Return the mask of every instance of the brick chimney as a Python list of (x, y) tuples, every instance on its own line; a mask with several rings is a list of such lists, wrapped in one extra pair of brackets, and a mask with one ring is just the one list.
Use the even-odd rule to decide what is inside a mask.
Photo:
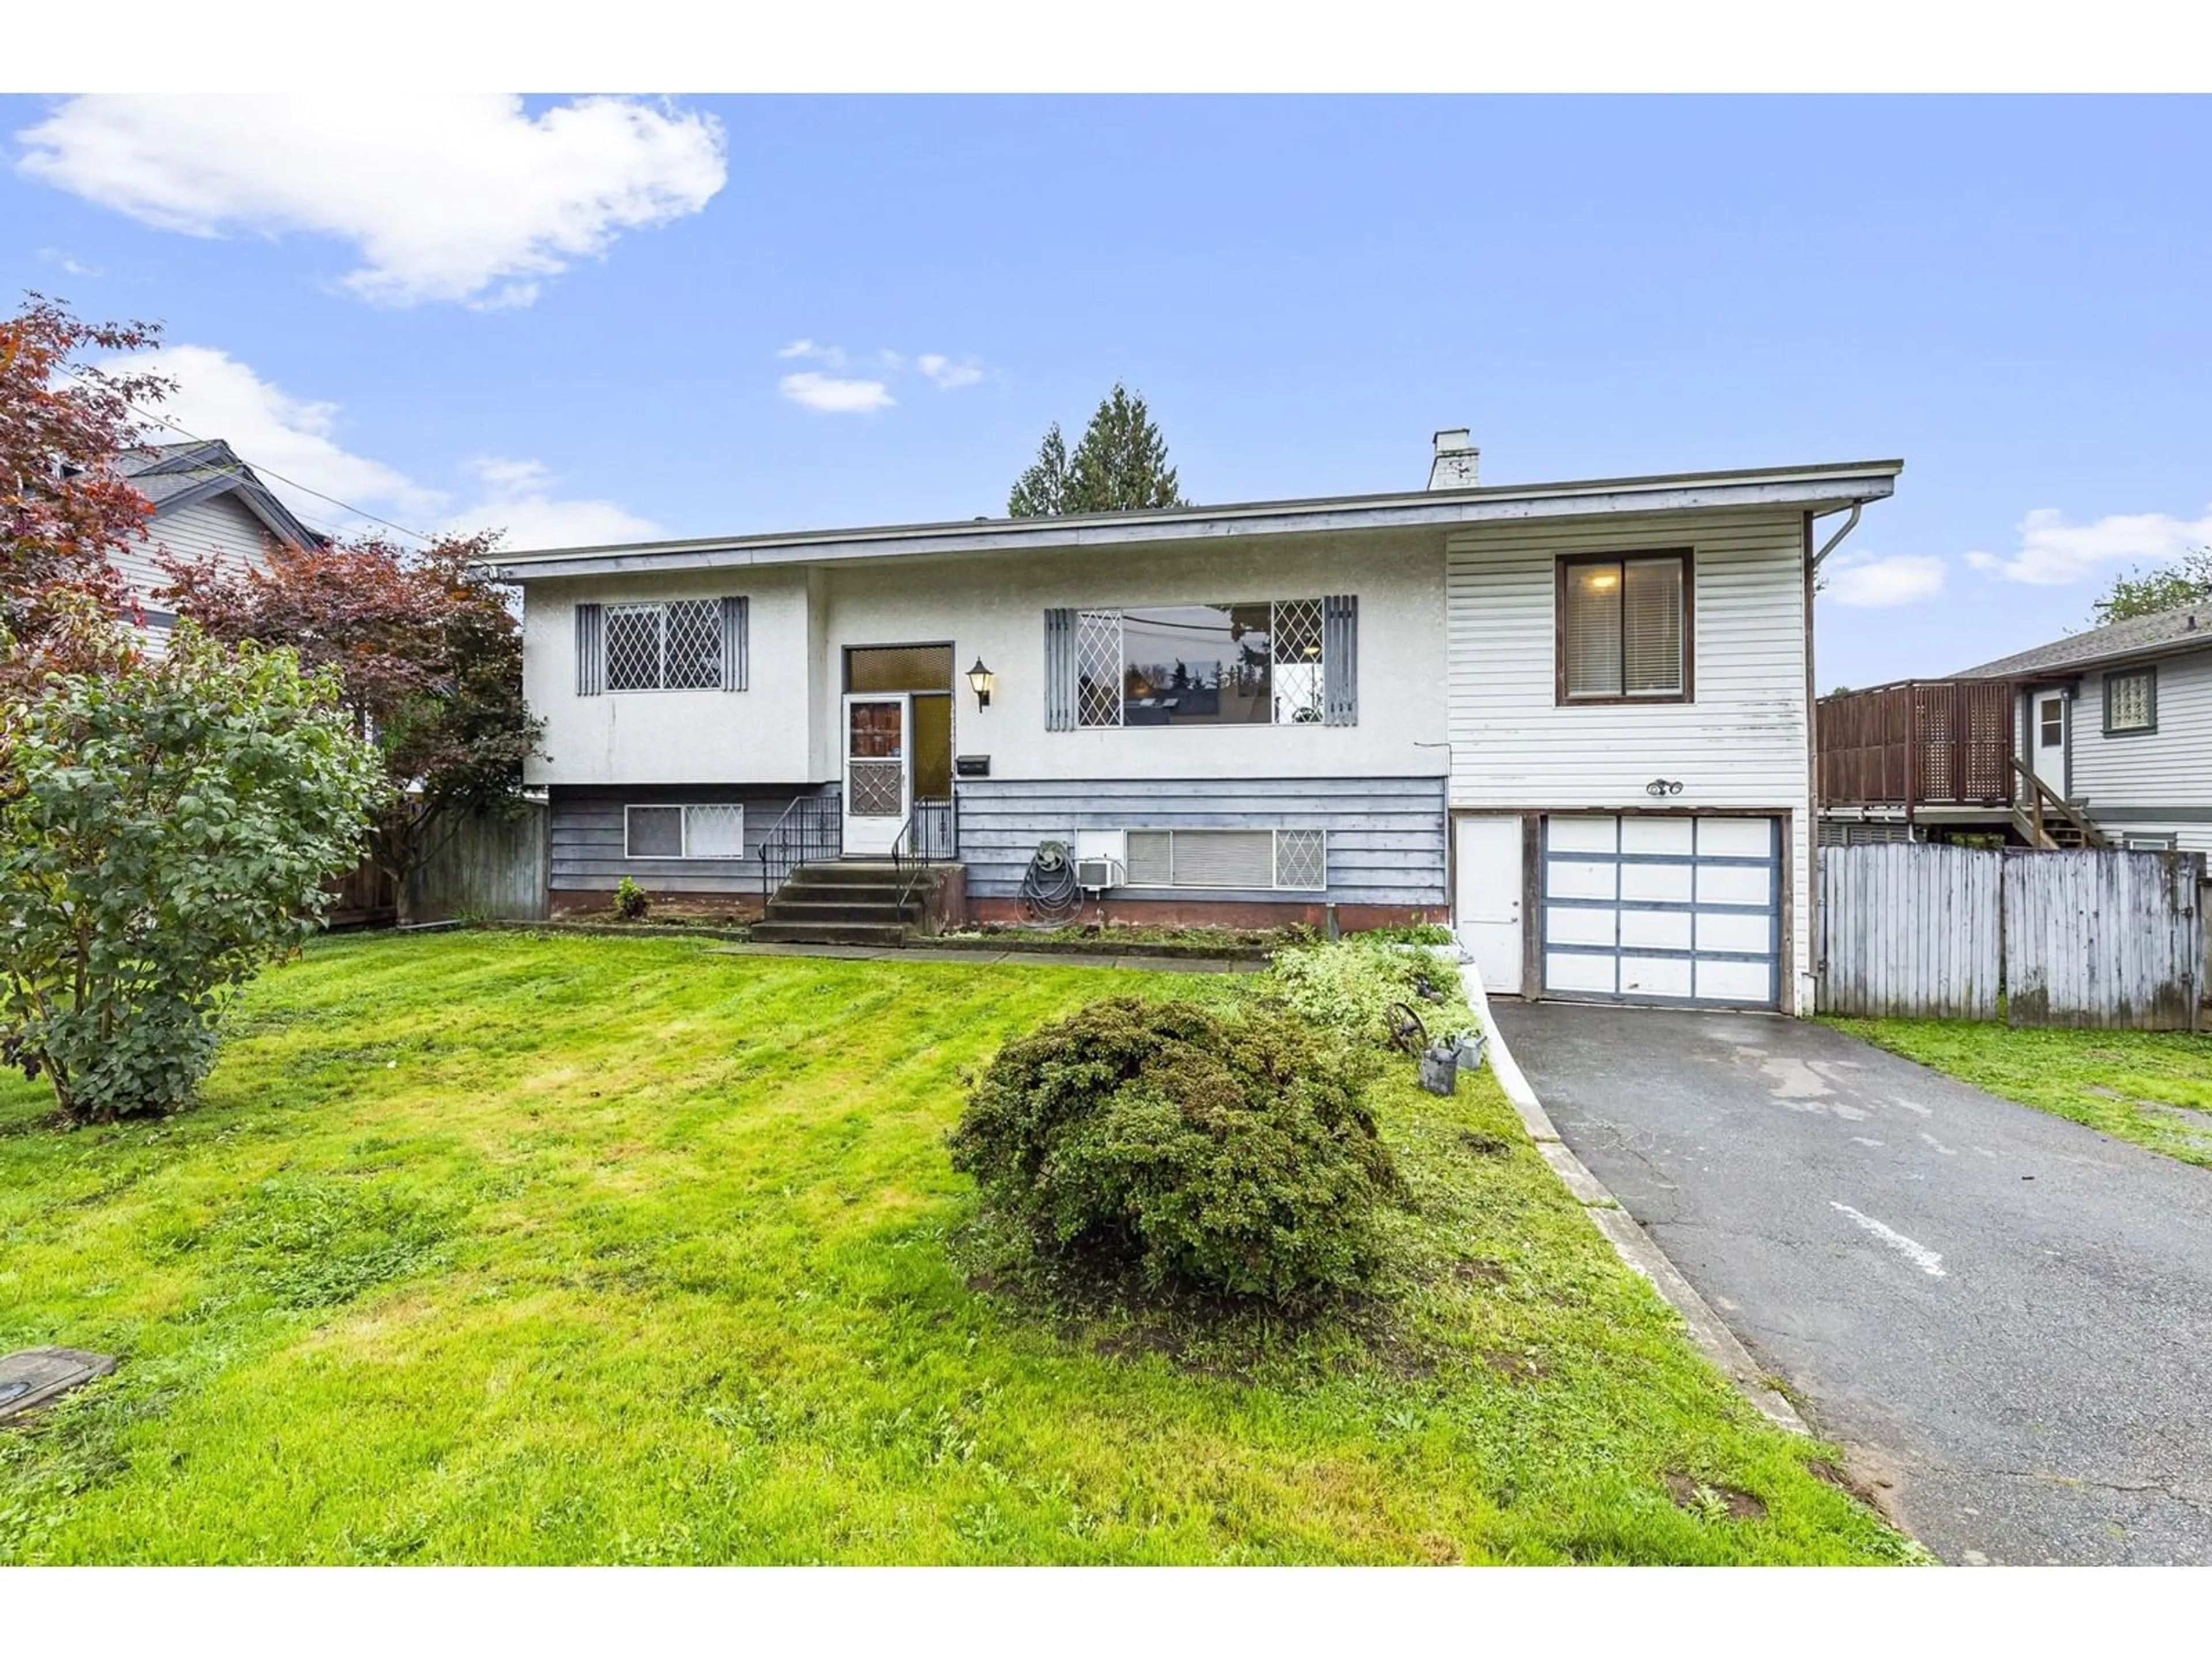
[(1468, 428), (1453, 428), (1437, 431), (1432, 438), (1433, 454), (1427, 489), (1445, 490), (1476, 488), (1479, 482), (1479, 448), (1469, 441), (1470, 434)]

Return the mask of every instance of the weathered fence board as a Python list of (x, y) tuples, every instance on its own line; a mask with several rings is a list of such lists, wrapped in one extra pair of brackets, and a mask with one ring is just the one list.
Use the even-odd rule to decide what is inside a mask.
[(1820, 1005), (1825, 1012), (1861, 1016), (1996, 1018), (2001, 1005), (2011, 1024), (2197, 1030), (2206, 971), (2206, 935), (2200, 910), (2201, 855), (2101, 849), (1990, 851), (1919, 842), (1822, 848), (1820, 922)]
[(406, 921), (420, 922), (471, 916), (504, 921), (543, 920), (547, 914), (548, 811), (543, 803), (528, 802), (513, 816), (471, 817), (458, 823), (410, 878)]
[(2198, 891), (2203, 864), (2199, 855), (2110, 849), (2007, 854), (2003, 891), (2008, 1021), (2014, 1024), (2188, 1030), (2197, 1018), (2203, 951)]
[(1825, 1011), (1850, 1015), (1995, 1018), (1998, 1010), (2001, 945), (2000, 895), (2003, 856), (1996, 851), (1935, 844), (1861, 844), (1821, 849), (1821, 1006)]

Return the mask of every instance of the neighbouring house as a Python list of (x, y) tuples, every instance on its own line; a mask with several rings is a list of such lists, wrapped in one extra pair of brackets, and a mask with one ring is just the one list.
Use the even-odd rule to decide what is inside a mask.
[(156, 562), (165, 554), (188, 559), (212, 556), (226, 564), (240, 567), (262, 562), (272, 540), (307, 547), (320, 541), (222, 440), (194, 441), (138, 447), (118, 457), (116, 471), (153, 505), (153, 513), (138, 543), (112, 556), (141, 611), (143, 632), (154, 640), (166, 635), (177, 618), (156, 596), (168, 580)]
[(2197, 605), (2091, 629), (1936, 680), (1914, 681), (1824, 697), (1819, 705), (1822, 839), (1828, 843), (1996, 835), (2026, 847), (2123, 846), (2132, 849), (2212, 852), (2212, 605)]
[(1064, 842), (1078, 866), (1085, 920), (1364, 925), (1450, 919), (1504, 994), (1809, 1010), (1813, 811), (1809, 668), (1815, 520), (1889, 495), (1898, 461), (1503, 486), (1481, 484), (1465, 432), (1438, 434), (1425, 490), (1064, 518), (991, 520), (579, 548), (496, 557), (494, 568), (524, 589), (526, 692), (547, 732), (528, 781), (548, 789), (553, 906), (599, 908), (625, 874), (649, 890), (770, 906), (763, 928), (789, 938), (899, 937), (915, 869), (931, 865), (969, 919), (1012, 921), (1056, 878), (1039, 848)]

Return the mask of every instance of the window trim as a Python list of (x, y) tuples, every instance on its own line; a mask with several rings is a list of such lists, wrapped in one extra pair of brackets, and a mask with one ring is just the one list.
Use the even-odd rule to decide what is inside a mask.
[[(1214, 893), (1263, 891), (1321, 895), (1328, 890), (1328, 830), (1324, 825), (1309, 824), (1268, 826), (1204, 825), (1182, 827), (1149, 824), (1128, 826), (1123, 835), (1160, 834), (1169, 836), (1169, 880), (1165, 884), (1125, 882), (1125, 890), (1136, 892)], [(1249, 834), (1265, 833), (1269, 836), (1269, 880), (1264, 884), (1225, 884), (1182, 883), (1175, 879), (1174, 837), (1179, 835)], [(1282, 863), (1280, 838), (1284, 834), (1313, 834), (1321, 837), (1321, 883), (1312, 886), (1285, 886), (1279, 878)]]
[[(730, 864), (745, 862), (748, 856), (742, 850), (744, 844), (745, 804), (742, 802), (680, 802), (642, 801), (623, 803), (624, 860), (628, 861), (672, 861)], [(738, 842), (741, 851), (737, 854), (700, 854), (690, 852), (690, 813), (701, 806), (735, 811)], [(631, 814), (639, 810), (665, 811), (675, 810), (682, 813), (680, 833), (683, 851), (674, 854), (653, 853), (638, 854), (632, 851)]]
[[(2100, 698), (2102, 712), (2102, 735), (2110, 738), (2131, 738), (2155, 734), (2158, 728), (2157, 672), (2155, 664), (2147, 664), (2139, 667), (2105, 671), (2100, 678)], [(2146, 681), (2148, 719), (2143, 725), (2117, 727), (2113, 725), (2112, 682), (2117, 678), (2127, 679), (2141, 678)]]
[[(600, 644), (602, 692), (610, 695), (702, 692), (726, 689), (731, 672), (720, 609), (726, 601), (720, 597), (692, 595), (656, 599), (603, 601)], [(707, 686), (672, 686), (668, 682), (670, 607), (684, 604), (702, 605), (712, 608), (717, 656), (715, 684)], [(657, 682), (650, 685), (619, 686), (611, 684), (605, 629), (617, 613), (653, 611), (658, 615)]]
[[(1555, 707), (1576, 707), (1686, 704), (1694, 702), (1695, 651), (1695, 550), (1693, 547), (1661, 547), (1558, 555), (1554, 561), (1554, 624)], [(1672, 693), (1570, 696), (1568, 690), (1566, 620), (1567, 581), (1570, 567), (1599, 564), (1625, 565), (1628, 561), (1678, 559), (1682, 568), (1681, 594), (1682, 665), (1680, 690)]]

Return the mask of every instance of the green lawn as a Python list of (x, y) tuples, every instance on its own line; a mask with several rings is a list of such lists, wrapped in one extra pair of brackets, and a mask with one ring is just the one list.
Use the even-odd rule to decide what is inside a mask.
[(119, 1372), (0, 1440), (0, 1562), (985, 1562), (1881, 1561), (1916, 1552), (1808, 1466), (1829, 1452), (1767, 1426), (1692, 1352), (1670, 1314), (1615, 1259), (1540, 1162), (1486, 1075), (1448, 1103), (1392, 1081), (1381, 1104), (1418, 1206), (1397, 1227), (1406, 1266), (1373, 1306), (1303, 1331), (1253, 1324), (1220, 1339), (1106, 1315), (1049, 1316), (969, 1283), (956, 1247), (974, 1202), (942, 1146), (960, 1105), (960, 1078), (1006, 1037), (1103, 993), (1222, 994), (1219, 981), (1100, 970), (713, 957), (696, 941), (478, 934), (325, 942), (252, 988), (202, 1107), (169, 1122), (60, 1133), (38, 1087), (0, 1082), (0, 1349), (58, 1342), (122, 1354)]
[(1983, 1089), (2191, 1164), (2212, 1168), (2212, 1034), (2012, 1028), (1988, 1022), (1829, 1018), (1823, 1023)]

